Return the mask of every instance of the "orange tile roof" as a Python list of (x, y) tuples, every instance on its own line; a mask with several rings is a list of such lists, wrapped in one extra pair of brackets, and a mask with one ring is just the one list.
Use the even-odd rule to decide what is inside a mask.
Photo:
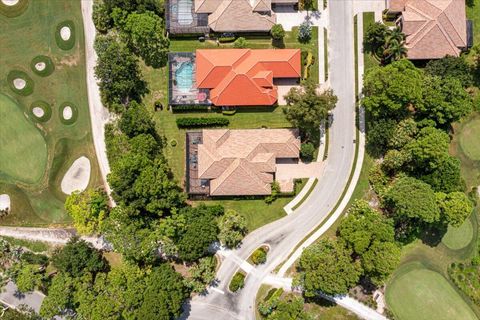
[(210, 99), (213, 104), (220, 106), (245, 106), (272, 105), (278, 100), (277, 88), (273, 83), (273, 78), (297, 78), (301, 76), (301, 58), (300, 49), (262, 49), (258, 50), (246, 49), (203, 49), (196, 51), (196, 79), (197, 87), (210, 89)]
[(198, 145), (198, 175), (200, 179), (210, 179), (210, 195), (216, 196), (237, 195), (267, 195), (271, 193), (271, 185), (276, 167), (275, 159), (280, 158), (299, 158), (300, 142), (297, 129), (251, 129), (245, 130), (211, 129), (202, 131), (203, 143)]
[(441, 58), (447, 55), (459, 56), (462, 48), (467, 46), (466, 16), (465, 9), (465, 0), (390, 0), (390, 11), (401, 11), (403, 22), (402, 30), (406, 35), (406, 46), (408, 50), (407, 54), (409, 59), (436, 59)]

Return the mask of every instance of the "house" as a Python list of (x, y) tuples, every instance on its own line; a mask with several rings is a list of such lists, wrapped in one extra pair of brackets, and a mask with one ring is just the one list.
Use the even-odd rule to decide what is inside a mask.
[(277, 87), (275, 83), (275, 79), (299, 79), (301, 75), (301, 49), (203, 49), (197, 50), (195, 54), (181, 53), (171, 54), (169, 58), (170, 70), (170, 105), (183, 105), (210, 104), (216, 106), (270, 106), (276, 104), (278, 97)]
[(272, 9), (273, 6), (282, 6), (287, 5), (292, 6), (298, 3), (298, 0), (190, 0), (169, 0), (167, 8), (167, 30), (173, 34), (183, 34), (202, 33), (207, 34), (211, 32), (222, 33), (248, 33), (255, 32), (268, 33), (273, 25), (276, 23), (276, 16)]
[(251, 129), (241, 130), (219, 129), (205, 129), (200, 132), (187, 132), (187, 169), (188, 193), (195, 195), (203, 194), (209, 196), (261, 196), (271, 194), (271, 185), (275, 179), (277, 161), (288, 160), (298, 161), (300, 146), (299, 134), (297, 129)]
[(397, 24), (406, 36), (406, 44), (408, 58), (414, 60), (438, 59), (447, 55), (454, 56), (459, 56), (461, 52), (471, 46), (471, 22), (466, 21), (465, 0), (389, 0), (389, 14), (398, 14)]

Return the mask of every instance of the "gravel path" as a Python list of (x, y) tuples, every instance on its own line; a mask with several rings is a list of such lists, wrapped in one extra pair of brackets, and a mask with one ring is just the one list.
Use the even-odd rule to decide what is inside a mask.
[(94, 74), (94, 69), (97, 59), (97, 55), (93, 47), (96, 31), (92, 20), (93, 0), (86, 0), (81, 2), (85, 39), (86, 68), (88, 97), (93, 137), (97, 158), (102, 176), (103, 181), (108, 194), (112, 193), (108, 184), (106, 178), (110, 170), (106, 152), (106, 145), (104, 139), (104, 125), (109, 122), (111, 116), (106, 108), (104, 108), (101, 102), (100, 93)]

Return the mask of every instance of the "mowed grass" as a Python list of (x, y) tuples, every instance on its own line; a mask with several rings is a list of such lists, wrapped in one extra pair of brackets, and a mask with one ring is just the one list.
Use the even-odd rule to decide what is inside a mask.
[(462, 130), (462, 134), (460, 137), (460, 143), (461, 147), (464, 152), (470, 159), (475, 161), (480, 159), (480, 117), (466, 123)]
[(473, 229), (473, 225), (471, 219), (467, 219), (460, 227), (456, 228), (449, 226), (447, 232), (442, 239), (442, 243), (450, 249), (454, 250), (458, 250), (463, 248), (467, 246), (471, 241), (474, 234)]
[(0, 93), (0, 153), (1, 157), (0, 166), (0, 175), (4, 175), (25, 183), (36, 183), (43, 175), (47, 161), (47, 152), (46, 143), (42, 135), (32, 122), (28, 121), (17, 104), (10, 98)]
[[(92, 169), (89, 186), (97, 186), (102, 184), (92, 141), (86, 84), (83, 25), (79, 1), (30, 0), (24, 12), (14, 18), (8, 18), (0, 13), (0, 93), (6, 95), (16, 103), (24, 120), (35, 125), (46, 143), (48, 155), (45, 165), (35, 165), (30, 158), (39, 158), (34, 160), (39, 163), (44, 155), (32, 148), (22, 154), (10, 150), (9, 161), (17, 166), (15, 170), (21, 172), (26, 165), (35, 166), (42, 172), (42, 177), (33, 183), (25, 183), (14, 177), (0, 174), (0, 193), (8, 193), (12, 199), (12, 212), (0, 221), (4, 225), (44, 225), (69, 223), (70, 221), (62, 206), (66, 197), (60, 190), (60, 183), (70, 164), (81, 155), (90, 158)], [(24, 70), (34, 83), (32, 95), (24, 96), (14, 93), (6, 76), (13, 70)], [(58, 47), (55, 40), (57, 25), (64, 21), (71, 21), (75, 26), (74, 34), (75, 42), (73, 48), (64, 51)], [(54, 72), (45, 78), (31, 70), (32, 59), (41, 55), (49, 57), (54, 65)], [(78, 107), (78, 117), (75, 123), (67, 125), (60, 121), (59, 106), (68, 101)], [(36, 120), (30, 111), (32, 103), (38, 101), (44, 101), (51, 106), (52, 114), (48, 121), (43, 122)], [(10, 144), (9, 148), (25, 148), (22, 144), (28, 134), (27, 129), (18, 128), (17, 136)], [(2, 120), (13, 126), (15, 121), (13, 114)], [(36, 175), (32, 170), (31, 179)], [(27, 169), (23, 174), (30, 174)]]
[(386, 300), (391, 310), (395, 315), (396, 319), (403, 320), (451, 320), (455, 319), (470, 320), (478, 320), (475, 314), (469, 306), (442, 275), (436, 272), (423, 267), (420, 263), (413, 263), (403, 266), (396, 272), (386, 290)]

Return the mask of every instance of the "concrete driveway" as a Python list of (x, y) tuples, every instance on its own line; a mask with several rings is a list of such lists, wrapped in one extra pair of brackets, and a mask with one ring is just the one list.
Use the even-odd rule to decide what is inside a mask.
[(17, 286), (10, 280), (0, 293), (0, 302), (1, 302), (11, 308), (17, 308), (21, 305), (25, 305), (32, 309), (38, 313), (40, 309), (42, 303), (45, 296), (42, 292), (36, 291), (29, 293), (22, 294), (17, 291)]

